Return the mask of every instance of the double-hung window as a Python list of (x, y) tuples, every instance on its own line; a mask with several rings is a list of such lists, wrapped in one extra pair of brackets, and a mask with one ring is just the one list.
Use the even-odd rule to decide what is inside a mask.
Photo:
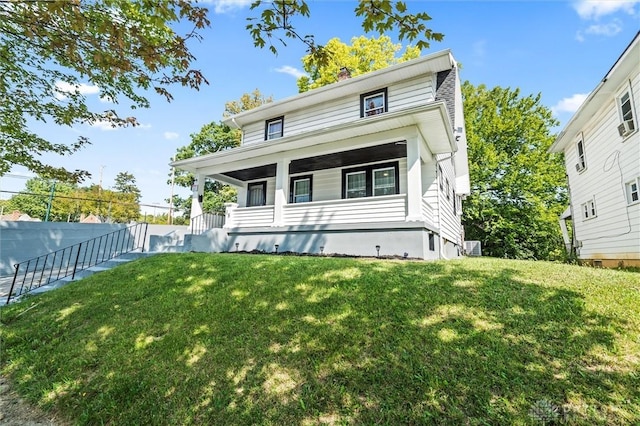
[(374, 169), (373, 172), (373, 196), (392, 195), (396, 193), (395, 167), (384, 167), (386, 168)]
[(266, 204), (266, 180), (261, 182), (257, 182), (249, 183), (247, 189), (247, 207), (258, 206), (262, 206)]
[(280, 138), (283, 136), (284, 117), (278, 117), (265, 121), (265, 140), (270, 140)]
[(398, 162), (392, 163), (376, 164), (349, 169), (343, 169), (343, 198), (358, 198), (374, 196), (394, 195), (399, 193), (399, 173)]
[(637, 178), (625, 184), (627, 201), (628, 205), (636, 203), (640, 201), (640, 177)]
[(583, 219), (589, 219), (593, 218), (597, 216), (595, 203), (596, 202), (592, 199), (581, 205), (582, 215), (583, 215)]
[(577, 142), (576, 144), (576, 148), (577, 160), (576, 169), (578, 172), (582, 172), (586, 167), (586, 159), (585, 155), (584, 142), (582, 137), (580, 137)]
[(367, 171), (363, 170), (346, 173), (346, 185), (345, 198), (359, 198), (367, 196), (367, 183), (366, 172)]
[(637, 128), (637, 123), (633, 107), (633, 100), (631, 90), (630, 88), (626, 88), (621, 92), (617, 99), (618, 106), (621, 122), (618, 126), (618, 131), (621, 137), (625, 137), (634, 132)]
[(383, 113), (387, 111), (387, 89), (385, 88), (383, 89), (363, 94), (360, 97), (360, 103), (361, 117), (365, 117), (378, 115)]
[(290, 195), (290, 203), (297, 203), (308, 202), (312, 201), (312, 175), (307, 175), (305, 176), (300, 176), (292, 177), (290, 186), (291, 190)]

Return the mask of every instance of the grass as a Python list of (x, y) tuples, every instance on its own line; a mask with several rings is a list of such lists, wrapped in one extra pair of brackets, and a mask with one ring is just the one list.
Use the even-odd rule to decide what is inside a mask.
[(192, 253), (159, 255), (122, 266), (2, 309), (2, 371), (26, 399), (77, 424), (383, 424), (522, 425), (552, 423), (617, 425), (640, 424), (640, 274), (539, 262), (478, 259), (430, 263), (424, 262), (257, 255)]

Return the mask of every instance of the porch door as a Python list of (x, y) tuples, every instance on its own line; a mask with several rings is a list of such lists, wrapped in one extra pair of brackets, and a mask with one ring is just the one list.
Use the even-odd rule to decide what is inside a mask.
[(249, 183), (248, 186), (247, 207), (256, 206), (262, 206), (266, 204), (266, 182)]

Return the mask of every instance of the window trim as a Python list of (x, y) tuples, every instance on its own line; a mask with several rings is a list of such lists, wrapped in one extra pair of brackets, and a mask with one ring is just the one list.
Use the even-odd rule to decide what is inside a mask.
[(342, 169), (341, 195), (342, 199), (347, 199), (347, 187), (346, 189), (347, 182), (346, 178), (348, 174), (360, 172), (365, 172), (365, 180), (366, 184), (365, 193), (365, 197), (354, 197), (348, 199), (365, 198), (374, 196), (373, 193), (373, 170), (377, 170), (389, 168), (394, 168), (395, 188), (395, 195), (400, 194), (400, 188), (399, 161), (394, 161), (396, 162), (368, 164), (370, 165)]
[(582, 220), (584, 221), (593, 219), (597, 217), (597, 211), (594, 198), (592, 198), (581, 204)]
[[(310, 175), (305, 175), (291, 176), (290, 181), (289, 202), (292, 204), (298, 204), (306, 202), (310, 202), (313, 201), (313, 175), (309, 174)], [(297, 181), (306, 180), (307, 178), (309, 181), (309, 200), (307, 201), (296, 202), (294, 196), (295, 182)]]
[[(388, 112), (388, 91), (386, 87), (384, 88), (368, 92), (360, 95), (360, 117), (363, 118), (376, 116)], [(366, 115), (365, 112), (365, 100), (376, 95), (380, 95), (381, 93), (383, 96), (383, 107), (382, 105), (383, 110), (380, 114), (376, 114)]]
[[(279, 116), (281, 117), (276, 117), (265, 121), (265, 132), (264, 139), (265, 141), (269, 140), (273, 140), (284, 137), (283, 136), (284, 128), (284, 116)], [(277, 122), (281, 122), (281, 128), (278, 136), (269, 137), (271, 133), (269, 132), (269, 128), (272, 123), (276, 123)]]
[[(584, 138), (581, 133), (576, 142), (576, 158), (577, 156), (576, 170), (579, 174), (585, 171), (587, 167), (586, 160), (586, 151), (585, 147)], [(582, 154), (580, 154), (580, 150), (582, 150)]]
[[(634, 205), (640, 203), (640, 177), (636, 177), (636, 178), (629, 181), (625, 182), (625, 196), (628, 206)], [(633, 200), (633, 193), (631, 186), (635, 184), (636, 186), (636, 190), (635, 192), (637, 199)]]
[[(632, 121), (634, 129), (625, 135), (618, 134), (625, 140), (638, 131), (638, 117), (636, 112), (635, 107), (632, 88), (630, 82), (626, 82), (621, 89), (619, 89), (616, 95), (616, 107), (618, 114), (619, 121), (616, 128), (624, 124), (625, 121)], [(625, 120), (624, 117), (622, 107), (623, 106), (622, 99), (625, 95), (628, 96), (628, 100), (630, 108), (631, 117), (630, 120)]]
[[(247, 185), (246, 206), (249, 207), (265, 206), (266, 205), (267, 195), (266, 191), (267, 185), (267, 181), (256, 181), (254, 182), (248, 182)], [(259, 205), (251, 205), (250, 202), (251, 186), (257, 186), (259, 185), (263, 186), (262, 187), (263, 199), (263, 203)]]

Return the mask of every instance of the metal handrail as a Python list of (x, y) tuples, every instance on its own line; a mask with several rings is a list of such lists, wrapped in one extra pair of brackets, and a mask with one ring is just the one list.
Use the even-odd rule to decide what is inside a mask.
[(191, 234), (195, 235), (199, 235), (205, 232), (210, 229), (218, 228), (222, 228), (225, 223), (225, 215), (218, 213), (204, 213), (190, 219), (190, 230)]
[(9, 304), (12, 299), (55, 281), (70, 276), (75, 280), (75, 275), (79, 272), (114, 258), (120, 255), (140, 249), (143, 253), (148, 227), (148, 223), (139, 223), (58, 250), (50, 253), (15, 264), (15, 272), (6, 304)]

